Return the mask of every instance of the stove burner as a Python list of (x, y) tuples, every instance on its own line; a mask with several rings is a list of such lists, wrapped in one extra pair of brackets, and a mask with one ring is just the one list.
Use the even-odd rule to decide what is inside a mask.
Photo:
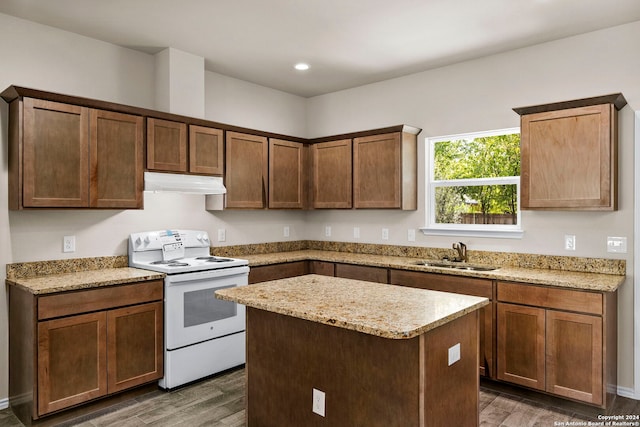
[(213, 256), (206, 256), (202, 257), (198, 257), (194, 259), (199, 260), (203, 260), (209, 262), (224, 262), (233, 261), (232, 259), (226, 258), (221, 258)]
[(187, 263), (181, 262), (174, 260), (164, 261), (166, 260), (161, 260), (157, 261), (151, 262), (152, 265), (166, 265), (169, 267), (174, 267), (189, 266), (189, 264)]

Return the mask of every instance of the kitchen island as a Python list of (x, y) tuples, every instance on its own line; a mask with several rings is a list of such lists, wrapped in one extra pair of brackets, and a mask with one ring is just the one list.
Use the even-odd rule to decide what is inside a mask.
[(219, 298), (247, 305), (247, 426), (399, 426), (478, 425), (478, 309), (489, 303), (486, 298), (447, 293), (324, 276), (309, 275), (216, 291)]

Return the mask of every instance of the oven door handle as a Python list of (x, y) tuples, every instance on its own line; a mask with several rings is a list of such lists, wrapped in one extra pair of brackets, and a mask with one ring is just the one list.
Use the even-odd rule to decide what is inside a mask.
[(175, 283), (189, 282), (214, 279), (219, 278), (230, 278), (235, 276), (248, 275), (249, 271), (249, 266), (242, 266), (240, 267), (233, 267), (224, 269), (210, 270), (169, 275), (166, 276), (166, 282), (169, 286)]

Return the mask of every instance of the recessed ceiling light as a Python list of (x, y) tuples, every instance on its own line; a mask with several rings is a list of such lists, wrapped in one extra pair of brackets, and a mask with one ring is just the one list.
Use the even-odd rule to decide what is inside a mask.
[(309, 69), (310, 68), (308, 64), (304, 63), (298, 63), (296, 64), (295, 64), (294, 68), (299, 71), (304, 71)]

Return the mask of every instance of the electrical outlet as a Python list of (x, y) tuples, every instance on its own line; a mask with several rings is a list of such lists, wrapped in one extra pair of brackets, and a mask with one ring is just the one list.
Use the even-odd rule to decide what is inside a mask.
[(353, 237), (357, 239), (360, 238), (360, 228), (358, 227), (354, 227), (353, 230)]
[(576, 250), (576, 236), (574, 235), (565, 235), (564, 238), (565, 246), (565, 250), (574, 251)]
[(223, 242), (226, 241), (226, 230), (224, 229), (218, 229), (218, 240), (219, 242)]
[(382, 240), (388, 240), (389, 238), (389, 229), (385, 228), (383, 228), (381, 234)]
[(67, 253), (70, 252), (75, 252), (76, 248), (75, 241), (75, 236), (64, 236), (63, 239), (63, 252)]
[(331, 227), (332, 226), (325, 226), (325, 237), (331, 237), (332, 232)]
[(284, 226), (283, 231), (284, 238), (285, 237), (289, 237), (290, 235), (290, 227), (288, 226)]
[(414, 229), (408, 229), (407, 237), (408, 241), (413, 242), (416, 240), (416, 230)]
[(615, 237), (607, 236), (607, 252), (614, 253), (627, 253), (627, 237)]
[(317, 389), (313, 388), (313, 396), (312, 411), (317, 414), (323, 417), (325, 416), (325, 393)]
[(458, 343), (448, 349), (448, 366), (450, 366), (456, 362), (460, 360), (460, 343)]

